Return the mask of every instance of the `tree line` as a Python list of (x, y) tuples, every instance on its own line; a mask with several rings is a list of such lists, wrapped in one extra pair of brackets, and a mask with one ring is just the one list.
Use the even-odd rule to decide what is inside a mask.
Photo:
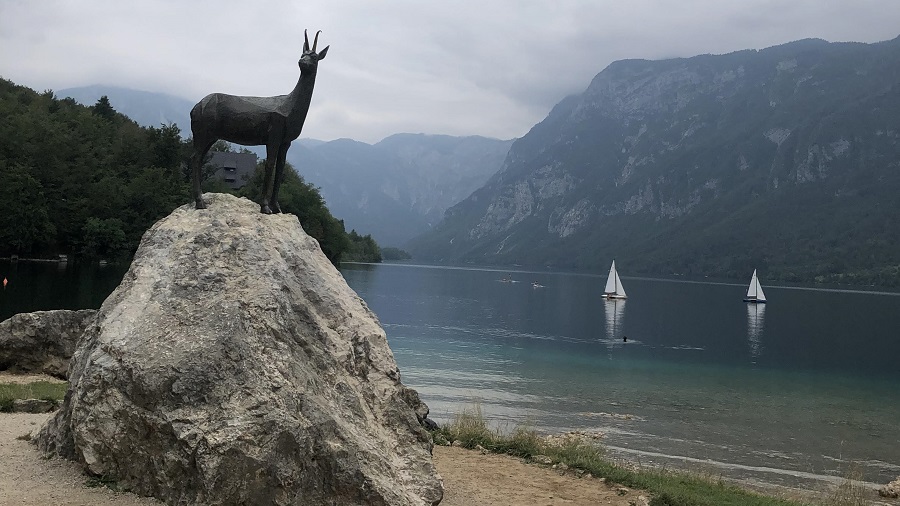
[[(182, 139), (178, 126), (143, 127), (113, 108), (105, 96), (93, 106), (84, 106), (69, 98), (58, 99), (50, 90), (40, 93), (0, 77), (0, 165), (0, 256), (49, 257), (64, 254), (85, 258), (126, 259), (133, 255), (144, 232), (155, 222), (179, 206), (192, 202), (189, 190), (189, 173), (186, 162), (191, 152), (190, 140)], [(345, 260), (381, 262), (380, 250), (371, 236), (345, 232), (343, 222), (332, 216), (318, 190), (289, 167), (278, 199), (284, 212), (295, 214), (308, 234), (318, 240), (326, 256), (335, 264)], [(256, 200), (262, 184), (261, 162), (254, 176), (240, 191), (233, 192), (209, 180), (204, 186), (217, 191), (227, 191)], [(230, 149), (221, 143), (218, 149)]]

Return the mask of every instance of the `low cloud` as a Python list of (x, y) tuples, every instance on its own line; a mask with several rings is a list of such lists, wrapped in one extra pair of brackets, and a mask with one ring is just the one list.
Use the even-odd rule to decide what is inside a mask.
[(766, 47), (812, 36), (834, 41), (872, 42), (896, 37), (900, 31), (900, 3), (893, 0), (748, 0), (740, 2), (701, 0), (674, 2), (639, 0), (630, 2), (592, 1), (553, 2), (508, 0), (487, 2), (337, 1), (315, 5), (284, 1), (242, 2), (234, 0), (215, 2), (148, 1), (140, 2), (6, 0), (0, 4), (0, 76), (42, 91), (100, 83), (175, 94), (195, 101), (211, 91), (262, 96), (288, 93), (296, 82), (304, 28), (323, 31), (318, 47), (333, 46), (320, 67), (316, 91), (304, 135), (324, 139), (347, 137), (372, 143), (399, 131), (512, 138), (523, 135), (566, 95), (582, 91), (594, 76), (614, 60), (633, 58), (661, 59)]

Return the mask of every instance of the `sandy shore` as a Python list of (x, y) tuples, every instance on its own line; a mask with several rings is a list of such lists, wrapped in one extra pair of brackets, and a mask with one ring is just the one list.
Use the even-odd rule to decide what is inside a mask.
[[(445, 497), (442, 506), (501, 506), (616, 505), (642, 504), (638, 499), (639, 493), (631, 490), (620, 496), (618, 490), (595, 478), (579, 478), (572, 475), (561, 475), (556, 471), (525, 463), (515, 458), (447, 447), (436, 447), (434, 453), (435, 465), (444, 479)], [(85, 485), (87, 479), (72, 462), (59, 459), (43, 459), (31, 443), (19, 438), (39, 428), (50, 415), (44, 414), (0, 414), (0, 505), (55, 506), (156, 505), (163, 504), (158, 501), (125, 493), (116, 493), (102, 486), (92, 488)]]

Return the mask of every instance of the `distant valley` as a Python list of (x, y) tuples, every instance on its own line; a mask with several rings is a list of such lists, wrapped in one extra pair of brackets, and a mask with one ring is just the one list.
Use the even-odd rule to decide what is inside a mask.
[(512, 142), (475, 136), (467, 137), (415, 134), (395, 134), (373, 145), (347, 139), (326, 142), (293, 144), (287, 158), (306, 180), (321, 188), (321, 192), (333, 214), (344, 221), (347, 229), (354, 229), (363, 234), (370, 234), (382, 245), (403, 247), (412, 238), (428, 231), (440, 221), (446, 209), (462, 200), (479, 188), (500, 168)]

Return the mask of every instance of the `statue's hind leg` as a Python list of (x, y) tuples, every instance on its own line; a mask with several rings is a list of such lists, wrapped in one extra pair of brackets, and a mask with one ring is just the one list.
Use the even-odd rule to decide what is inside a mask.
[(274, 185), (273, 186), (271, 202), (271, 208), (274, 213), (282, 213), (278, 200), (278, 196), (280, 187), (284, 179), (284, 171), (286, 159), (286, 153), (291, 143), (287, 143), (279, 149), (278, 158), (276, 162)]
[(217, 139), (213, 136), (206, 134), (205, 130), (196, 117), (196, 111), (191, 111), (191, 123), (193, 139), (193, 150), (189, 162), (189, 167), (191, 171), (192, 183), (192, 192), (195, 202), (195, 209), (205, 209), (207, 204), (202, 200), (201, 175), (204, 158)]

